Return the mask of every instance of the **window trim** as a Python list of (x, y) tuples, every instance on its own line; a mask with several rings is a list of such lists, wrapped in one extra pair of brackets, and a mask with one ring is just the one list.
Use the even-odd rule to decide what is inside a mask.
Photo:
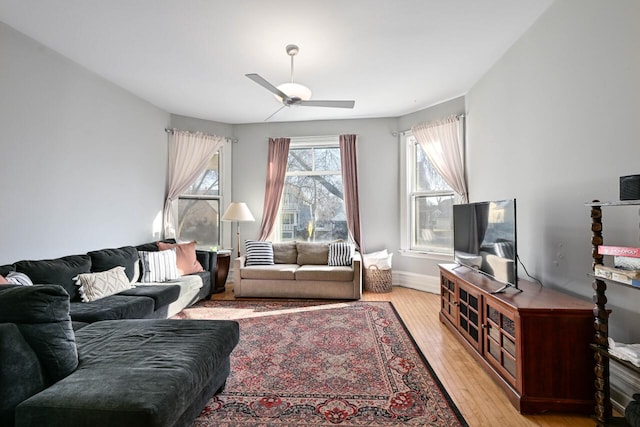
[(449, 261), (453, 260), (453, 247), (451, 254), (431, 251), (413, 247), (413, 238), (416, 224), (412, 217), (414, 210), (416, 197), (423, 196), (444, 196), (453, 195), (455, 203), (460, 203), (460, 196), (453, 191), (441, 190), (431, 192), (419, 191), (412, 192), (411, 190), (415, 187), (416, 178), (415, 173), (416, 151), (418, 144), (410, 130), (399, 134), (401, 157), (401, 186), (400, 221), (401, 247), (400, 252), (403, 256), (433, 259), (439, 261)]
[[(338, 135), (327, 135), (323, 136), (314, 136), (292, 137), (290, 141), (290, 145), (289, 149), (320, 148), (340, 148), (340, 140)], [(281, 242), (282, 228), (282, 216), (284, 205), (285, 192), (283, 191), (278, 211), (278, 215), (270, 238), (275, 242)], [(310, 176), (314, 175), (341, 176), (342, 172), (340, 169), (333, 171), (294, 171), (285, 173), (285, 180), (290, 176)], [(299, 220), (296, 217), (296, 222)]]

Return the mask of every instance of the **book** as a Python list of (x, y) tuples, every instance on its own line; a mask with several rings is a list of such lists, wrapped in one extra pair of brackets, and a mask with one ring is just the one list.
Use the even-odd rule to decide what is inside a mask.
[(632, 279), (630, 284), (635, 287), (640, 287), (640, 280), (634, 279)]
[(631, 285), (633, 280), (636, 280), (640, 281), (640, 270), (626, 270), (600, 265), (596, 265), (594, 268), (594, 273), (596, 276), (620, 282)]
[(598, 248), (598, 253), (602, 255), (609, 255), (620, 256), (633, 257), (640, 258), (640, 248), (634, 247), (611, 246), (599, 245)]
[(614, 267), (626, 270), (640, 270), (640, 258), (624, 256), (614, 256)]

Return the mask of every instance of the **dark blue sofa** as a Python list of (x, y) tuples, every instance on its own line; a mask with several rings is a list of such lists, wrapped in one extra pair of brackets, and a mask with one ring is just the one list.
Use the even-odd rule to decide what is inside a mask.
[(230, 355), (239, 338), (239, 325), (232, 321), (186, 320), (117, 320), (97, 321), (74, 332), (69, 311), (69, 296), (61, 285), (22, 286), (4, 285), (0, 287), (0, 426), (38, 426), (155, 427), (191, 425), (210, 398), (223, 387), (230, 370)]
[[(99, 272), (108, 270), (116, 266), (124, 266), (126, 273), (130, 280), (134, 277), (138, 262), (138, 251), (158, 251), (157, 241), (139, 245), (97, 250), (80, 255), (73, 255), (47, 260), (23, 260), (10, 265), (0, 266), (0, 275), (6, 276), (8, 272), (15, 271), (26, 274), (34, 284), (57, 284), (62, 286), (70, 296), (70, 315), (77, 328), (100, 320), (166, 318), (201, 299), (209, 298), (214, 285), (217, 257), (215, 252), (196, 250), (196, 256), (205, 271), (186, 276), (179, 284), (144, 285), (140, 284), (134, 288), (92, 302), (81, 302), (77, 286), (73, 278), (81, 273)], [(186, 280), (191, 276), (199, 277), (199, 280)], [(163, 242), (176, 243), (172, 238)]]

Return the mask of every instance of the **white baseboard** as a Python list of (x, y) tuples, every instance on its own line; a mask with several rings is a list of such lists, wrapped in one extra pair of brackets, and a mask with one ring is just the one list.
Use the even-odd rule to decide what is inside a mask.
[(435, 294), (440, 294), (440, 281), (438, 276), (432, 276), (402, 271), (393, 270), (392, 275), (393, 285), (414, 289)]

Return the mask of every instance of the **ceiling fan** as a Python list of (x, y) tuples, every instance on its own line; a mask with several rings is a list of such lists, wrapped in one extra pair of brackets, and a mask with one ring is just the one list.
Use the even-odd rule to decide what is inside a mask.
[(299, 51), (299, 46), (291, 44), (286, 46), (286, 52), (291, 58), (291, 82), (282, 84), (276, 87), (256, 73), (245, 74), (245, 76), (262, 86), (274, 94), (277, 100), (284, 105), (265, 120), (269, 120), (274, 115), (285, 107), (296, 106), (330, 107), (333, 108), (353, 108), (356, 102), (352, 100), (310, 100), (311, 96), (311, 91), (305, 86), (294, 82), (293, 78), (294, 74), (294, 57)]

